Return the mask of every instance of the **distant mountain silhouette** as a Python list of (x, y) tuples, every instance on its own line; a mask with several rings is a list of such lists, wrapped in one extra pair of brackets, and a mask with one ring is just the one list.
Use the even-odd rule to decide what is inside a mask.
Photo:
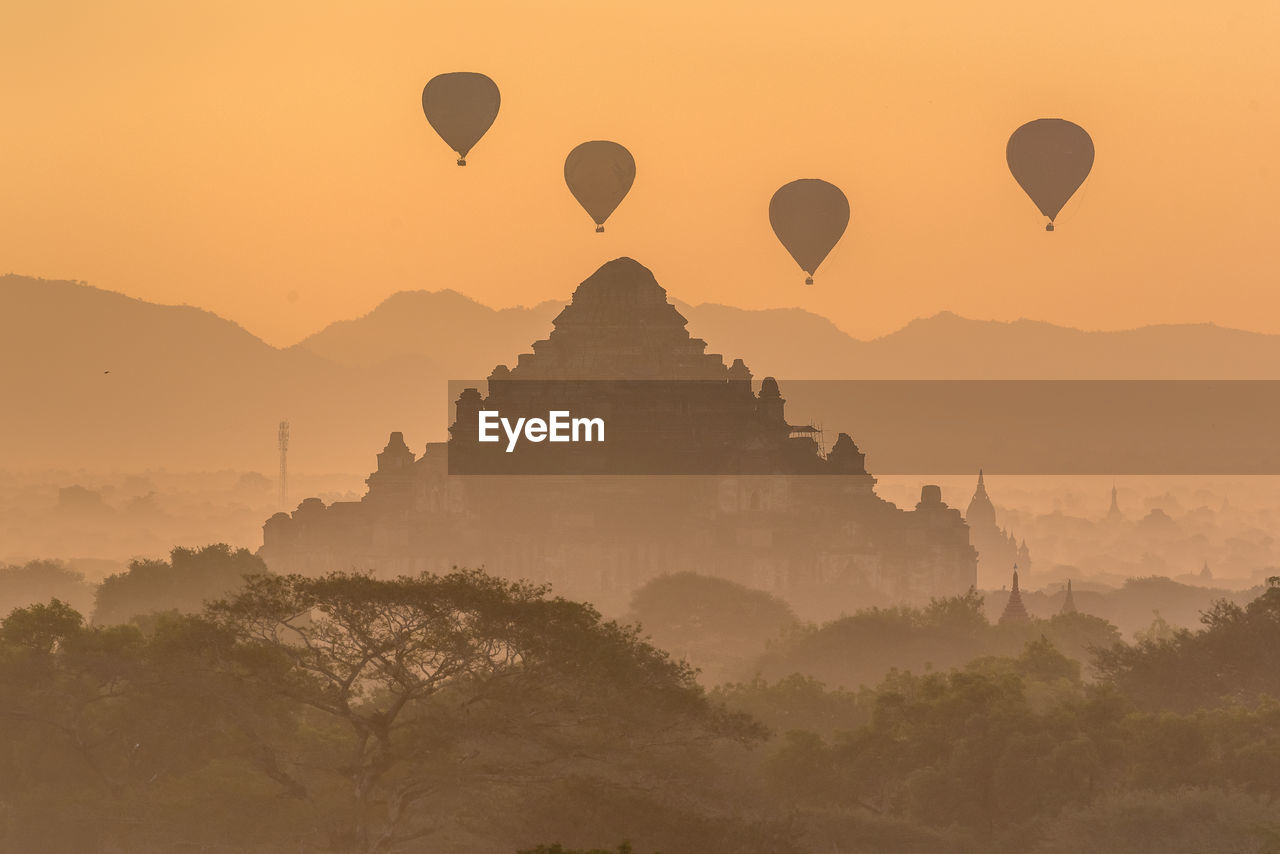
[(453, 290), (434, 291), (403, 291), (392, 295), (367, 314), (357, 319), (333, 323), (291, 348), (318, 355), (335, 362), (353, 366), (368, 367), (409, 358), (447, 379), (485, 378), (497, 362), (526, 349), (533, 340), (544, 336), (563, 304), (553, 300), (528, 308), (491, 309)]
[(972, 320), (947, 312), (912, 321), (897, 332), (869, 341), (852, 338), (825, 318), (801, 309), (748, 310), (706, 303), (696, 307), (681, 306), (693, 329), (716, 349), (742, 356), (754, 371), (796, 379), (1280, 379), (1280, 336), (1229, 329), (1209, 324), (1155, 325), (1127, 331), (1089, 332), (1032, 320), (1008, 322)]
[(361, 470), (366, 449), (386, 440), (386, 419), (406, 417), (397, 407), (404, 397), (424, 394), (410, 371), (364, 370), (342, 366), (306, 351), (275, 349), (234, 323), (193, 307), (156, 305), (75, 282), (41, 280), (10, 275), (0, 278), (0, 449), (0, 468), (126, 470), (166, 467), (179, 470), (254, 469), (270, 473), (275, 467), (274, 430), (282, 417), (298, 421), (291, 453), (302, 470)]
[(1125, 331), (1087, 331), (1024, 319), (1008, 322), (970, 320), (945, 311), (929, 318), (914, 320), (899, 331), (867, 343), (874, 355), (867, 377), (892, 378), (1044, 379), (1280, 379), (1280, 337), (1204, 324), (1153, 325)]
[[(561, 302), (495, 311), (451, 290), (398, 292), (361, 318), (333, 324), (289, 348), (273, 348), (234, 323), (194, 307), (157, 305), (79, 283), (8, 275), (0, 284), (0, 469), (253, 469), (270, 473), (275, 468), (275, 427), (283, 417), (294, 423), (291, 462), (300, 471), (365, 471), (391, 430), (403, 430), (414, 447), (441, 437), (450, 416), (445, 383), (450, 379), (484, 378), (497, 363), (509, 363), (547, 333)], [(1280, 378), (1280, 337), (1227, 329), (1208, 324), (1154, 326), (1122, 332), (1088, 332), (1026, 320), (1009, 323), (969, 320), (946, 312), (916, 322), (872, 342), (854, 339), (823, 317), (801, 309), (746, 310), (715, 304), (679, 305), (692, 334), (708, 341), (708, 351), (745, 359), (757, 378), (770, 374), (781, 379), (893, 378)]]
[[(869, 341), (854, 338), (820, 315), (799, 308), (748, 310), (716, 304), (691, 305), (676, 301), (693, 334), (708, 341), (708, 350), (744, 360), (756, 375), (795, 379), (1280, 379), (1280, 337), (1204, 324), (1158, 325), (1123, 331), (1089, 332), (1032, 320), (1008, 322), (970, 320), (947, 311), (912, 322), (894, 333)], [(529, 308), (491, 310), (453, 291), (396, 293), (363, 318), (335, 323), (295, 346), (347, 365), (370, 365), (408, 355), (443, 369), (454, 379), (486, 376), (493, 365), (511, 358), (545, 333), (562, 304), (552, 301)]]

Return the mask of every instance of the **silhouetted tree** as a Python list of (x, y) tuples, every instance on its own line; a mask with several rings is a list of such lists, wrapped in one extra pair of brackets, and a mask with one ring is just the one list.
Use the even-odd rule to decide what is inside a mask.
[[(894, 672), (876, 690), (869, 722), (835, 738), (830, 745), (813, 734), (793, 732), (765, 766), (777, 789), (797, 807), (855, 805), (877, 814), (891, 814), (937, 828), (958, 827), (987, 838), (1063, 804), (1085, 803), (1104, 782), (1109, 754), (1099, 746), (1113, 740), (1124, 712), (1101, 695), (1091, 699), (1080, 680), (1078, 663), (1058, 653), (1046, 639), (1030, 643), (1018, 659), (983, 660), (966, 669), (920, 676)], [(1039, 709), (1030, 686), (1064, 681), (1075, 687), (1065, 698)]]
[(1145, 641), (1156, 643), (1170, 640), (1174, 635), (1176, 629), (1162, 616), (1158, 610), (1153, 610), (1153, 619), (1147, 629), (1134, 632), (1134, 640), (1140, 643)]
[(760, 657), (757, 669), (765, 679), (775, 680), (799, 672), (831, 686), (853, 689), (875, 685), (893, 669), (918, 672), (956, 668), (983, 656), (1018, 656), (1027, 643), (1044, 636), (1059, 650), (1082, 662), (1089, 661), (1092, 648), (1108, 646), (1120, 638), (1117, 629), (1105, 620), (1085, 614), (1058, 615), (1050, 619), (991, 626), (984, 615), (982, 596), (971, 589), (966, 595), (936, 599), (923, 607), (870, 608), (817, 627), (795, 632)]
[(863, 724), (869, 719), (870, 708), (859, 694), (842, 689), (831, 690), (816, 679), (797, 673), (771, 683), (759, 677), (749, 682), (723, 684), (712, 690), (711, 696), (730, 708), (744, 712), (765, 724), (777, 735), (799, 730), (827, 737)]
[(94, 586), (88, 583), (82, 574), (57, 561), (35, 560), (20, 566), (0, 566), (0, 617), (13, 610), (57, 598), (83, 614), (93, 605)]
[(1202, 616), (1203, 631), (1179, 630), (1162, 640), (1158, 635), (1145, 637), (1133, 646), (1118, 643), (1098, 653), (1097, 670), (1142, 709), (1183, 711), (1234, 703), (1253, 704), (1265, 696), (1280, 697), (1280, 660), (1275, 651), (1280, 648), (1280, 578), (1271, 578), (1262, 595), (1243, 606), (1222, 599)]
[[(542, 854), (597, 852), (595, 840), (629, 838), (643, 851), (696, 851), (711, 854), (881, 854), (1043, 851), (1272, 851), (1279, 838), (1271, 802), (1280, 792), (1280, 705), (1271, 680), (1278, 581), (1254, 602), (1211, 610), (1200, 632), (1106, 652), (1123, 666), (1091, 682), (1079, 659), (1062, 651), (1050, 636), (1055, 620), (1032, 621), (1018, 655), (985, 654), (956, 669), (915, 674), (897, 669), (854, 694), (804, 676), (721, 686), (708, 698), (688, 668), (582, 604), (551, 598), (544, 589), (468, 571), (386, 580), (342, 572), (321, 578), (258, 575), (199, 615), (162, 614), (127, 625), (94, 626), (57, 599), (16, 610), (0, 621), (0, 850), (80, 854), (165, 854), (177, 850), (407, 854), (416, 850), (511, 851), (543, 839)], [(1016, 637), (973, 617), (972, 596), (926, 608), (879, 611), (943, 636), (977, 638), (998, 648)], [(745, 710), (775, 725), (775, 737), (754, 751), (739, 748), (764, 736)], [(1161, 706), (1165, 697), (1197, 702), (1186, 714)], [(1173, 682), (1204, 681), (1191, 690)]]
[(547, 777), (605, 768), (617, 773), (629, 756), (718, 737), (755, 738), (760, 732), (748, 719), (716, 710), (701, 693), (690, 670), (639, 639), (635, 632), (604, 621), (591, 607), (548, 596), (546, 588), (502, 580), (475, 570), (381, 581), (362, 574), (336, 573), (321, 578), (254, 576), (239, 593), (210, 607), (211, 617), (248, 646), (287, 659), (288, 667), (263, 673), (264, 684), (310, 711), (334, 741), (323, 764), (330, 779), (305, 784), (328, 786), (334, 777), (349, 781), (350, 797), (336, 813), (335, 848), (361, 852), (383, 852), (434, 832), (460, 796), (493, 787), (527, 786)]
[(241, 586), (245, 576), (268, 573), (265, 562), (245, 548), (234, 550), (224, 544), (214, 544), (197, 549), (173, 548), (168, 561), (138, 560), (131, 562), (127, 571), (107, 577), (98, 589), (93, 619), (96, 624), (125, 623), (136, 617), (158, 612), (198, 613), (207, 602), (227, 595)]
[(763, 652), (769, 640), (780, 636), (796, 625), (797, 620), (789, 605), (774, 595), (721, 578), (683, 572), (658, 577), (637, 589), (633, 595), (628, 620), (637, 622), (656, 645), (688, 660), (702, 671), (704, 683), (716, 684), (727, 679), (746, 677), (748, 663)]
[[(116, 846), (115, 850), (172, 851), (174, 826), (227, 823), (210, 829), (210, 838), (231, 841), (250, 831), (247, 825), (231, 822), (230, 816), (259, 815), (258, 834), (272, 814), (288, 814), (278, 806), (267, 808), (275, 792), (244, 791), (243, 781), (257, 771), (286, 785), (268, 745), (294, 726), (289, 708), (254, 688), (248, 672), (272, 667), (271, 662), (237, 645), (235, 637), (197, 617), (172, 617), (158, 621), (149, 637), (134, 626), (89, 627), (73, 609), (57, 601), (12, 612), (0, 625), (0, 784), (0, 800), (10, 821), (0, 822), (0, 849), (89, 852)], [(182, 792), (199, 791), (198, 800)]]
[(1034, 850), (1036, 854), (1197, 854), (1204, 852), (1231, 852), (1235, 854), (1272, 854), (1280, 849), (1280, 824), (1273, 801), (1219, 788), (1215, 789), (1191, 789), (1165, 793), (1125, 791), (1107, 794), (1093, 804), (1066, 811), (1046, 828), (1045, 838)]

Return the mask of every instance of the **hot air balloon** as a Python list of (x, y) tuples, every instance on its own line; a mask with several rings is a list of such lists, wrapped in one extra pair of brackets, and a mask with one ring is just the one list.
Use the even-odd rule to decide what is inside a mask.
[(836, 186), (820, 179), (800, 179), (784, 185), (773, 196), (769, 205), (769, 220), (777, 237), (801, 268), (808, 274), (804, 284), (812, 285), (815, 271), (843, 235), (850, 218), (849, 203), (843, 192)]
[(1094, 161), (1094, 145), (1088, 133), (1081, 127), (1065, 119), (1047, 118), (1032, 121), (1019, 127), (1009, 139), (1006, 150), (1007, 161), (1014, 178), (1049, 221), (1045, 230), (1052, 232), (1056, 216), (1089, 174)]
[(566, 158), (564, 169), (565, 181), (574, 197), (596, 223), (596, 232), (604, 232), (604, 223), (625, 197), (634, 182), (636, 171), (634, 158), (626, 148), (616, 142), (597, 140), (582, 143), (573, 149)]
[(495, 83), (483, 74), (471, 72), (455, 72), (434, 76), (424, 87), (422, 98), (423, 111), (432, 127), (450, 147), (458, 153), (457, 165), (465, 167), (467, 154), (492, 125), (499, 111), (500, 93)]

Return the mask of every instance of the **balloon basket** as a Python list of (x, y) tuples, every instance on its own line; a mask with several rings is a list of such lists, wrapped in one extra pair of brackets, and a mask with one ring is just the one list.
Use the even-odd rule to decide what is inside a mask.
[(467, 164), (465, 159), (460, 157), (457, 161), (457, 165), (461, 167), (466, 166)]
[(597, 225), (595, 229), (596, 234), (597, 233), (603, 233), (605, 230), (603, 225)]
[(805, 285), (813, 285), (815, 280), (811, 277), (806, 277), (805, 281), (804, 282)]
[(1045, 229), (1047, 232), (1051, 232), (1055, 231), (1055, 225), (1051, 222), (1046, 225)]

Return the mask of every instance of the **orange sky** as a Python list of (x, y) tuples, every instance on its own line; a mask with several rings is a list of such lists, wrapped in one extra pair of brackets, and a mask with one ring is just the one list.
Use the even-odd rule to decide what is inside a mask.
[[(980, 318), (1032, 317), (1091, 329), (1198, 320), (1279, 333), (1274, 157), (1280, 133), (1280, 2), (1233, 0), (810, 2), (315, 2), (44, 0), (0, 8), (0, 271), (80, 280), (154, 301), (196, 304), (235, 320), (275, 344), (289, 344), (328, 322), (364, 313), (396, 289), (453, 287), (495, 307), (563, 298), (601, 262), (625, 253), (649, 265), (675, 298), (757, 307), (798, 305), (826, 315), (850, 333), (867, 338), (943, 308)], [(1003, 146), (1014, 127), (1038, 116), (1070, 118), (1090, 131), (1098, 151), (1094, 171), (1052, 233), (1006, 171)], [(851, 226), (810, 289), (768, 228), (767, 201), (778, 186), (797, 177), (822, 177), (844, 188), (853, 208)], [(420, 89), (434, 73), (479, 70), (497, 80), (504, 100), (498, 120), (461, 169), (420, 113)], [(638, 160), (637, 184), (599, 236), (562, 183), (563, 157), (576, 143), (596, 137), (622, 141)]]

